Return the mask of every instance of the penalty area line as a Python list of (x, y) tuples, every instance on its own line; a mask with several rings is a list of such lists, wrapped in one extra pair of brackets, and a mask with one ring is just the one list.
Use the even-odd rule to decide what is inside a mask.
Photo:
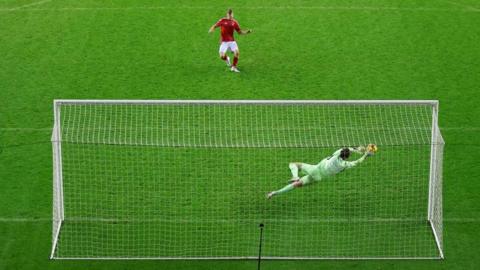
[(27, 4), (12, 8), (6, 10), (8, 10), (13, 11), (23, 9), (27, 9), (28, 7), (37, 6), (53, 1), (51, 0), (43, 0), (39, 1)]
[(466, 4), (460, 3), (455, 1), (447, 0), (443, 0), (443, 2), (460, 7), (473, 11), (477, 11), (476, 12), (480, 11), (480, 9)]
[[(414, 7), (410, 8), (406, 7), (386, 7), (364, 6), (261, 6), (239, 7), (237, 9), (252, 10), (261, 10), (265, 9), (282, 10), (298, 10), (302, 9), (307, 10), (342, 11), (399, 11), (422, 12), (479, 12), (480, 10), (469, 6), (458, 4), (455, 5), (462, 8), (460, 9), (439, 8), (431, 7)], [(0, 8), (0, 11), (48, 11), (110, 11), (116, 11), (155, 10), (188, 9), (194, 10), (209, 9), (215, 10), (219, 7), (211, 6), (147, 6), (125, 7), (70, 7), (48, 8), (26, 8), (39, 5), (52, 1), (50, 0), (44, 0), (42, 1), (36, 2), (15, 8), (5, 9)]]

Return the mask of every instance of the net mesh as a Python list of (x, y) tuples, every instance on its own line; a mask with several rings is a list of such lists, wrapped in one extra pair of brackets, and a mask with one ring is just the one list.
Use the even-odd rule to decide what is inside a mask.
[[(320, 258), (409, 257), (439, 257), (438, 248), (430, 225), (427, 221), (432, 135), (432, 106), (405, 104), (388, 105), (382, 104), (192, 104), (85, 104), (66, 103), (61, 105), (61, 150), (64, 218), (54, 251), (55, 258), (204, 258), (255, 257), (258, 251), (259, 223), (265, 223), (263, 255), (267, 257)], [(364, 145), (376, 142), (380, 152), (355, 168), (301, 189), (267, 200), (266, 193), (284, 186), (291, 176), (288, 164), (293, 161), (316, 164), (342, 146)], [(435, 227), (441, 232), (441, 170), (435, 182)]]

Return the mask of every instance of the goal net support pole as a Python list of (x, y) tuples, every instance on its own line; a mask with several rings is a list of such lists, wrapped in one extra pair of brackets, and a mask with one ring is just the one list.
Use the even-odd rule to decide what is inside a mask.
[(432, 107), (432, 130), (430, 166), (429, 191), (428, 204), (428, 214), (427, 219), (431, 227), (439, 253), (440, 258), (444, 258), (442, 242), (442, 235), (441, 233), (443, 229), (442, 217), (443, 213), (442, 204), (442, 170), (444, 141), (440, 132), (438, 124), (438, 118), (439, 106), (438, 102), (435, 102)]
[(53, 223), (52, 227), (53, 231), (52, 236), (52, 249), (51, 253), (50, 258), (53, 258), (55, 250), (59, 236), (62, 223), (64, 219), (64, 211), (63, 188), (62, 163), (61, 146), (61, 138), (60, 109), (59, 103), (54, 101), (54, 126), (51, 140), (52, 144), (53, 156), (53, 202), (52, 206), (53, 212)]

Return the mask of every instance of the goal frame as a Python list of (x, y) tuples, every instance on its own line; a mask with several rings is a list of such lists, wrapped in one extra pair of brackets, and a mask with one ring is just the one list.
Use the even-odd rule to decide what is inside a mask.
[[(438, 257), (272, 257), (268, 256), (262, 257), (262, 259), (273, 260), (405, 260), (410, 259), (419, 260), (444, 259), (443, 242), (440, 237), (433, 224), (434, 198), (443, 194), (436, 194), (433, 185), (438, 174), (436, 174), (438, 168), (435, 161), (437, 148), (434, 146), (439, 142), (443, 145), (445, 144), (440, 132), (438, 124), (439, 100), (129, 100), (75, 99), (53, 99), (54, 124), (51, 137), (53, 157), (53, 173), (52, 238), (52, 246), (50, 255), (50, 259), (71, 260), (255, 260), (259, 257), (238, 257), (234, 256), (228, 257), (134, 257), (96, 257), (92, 258), (88, 257), (84, 258), (70, 257), (56, 257), (55, 253), (62, 225), (65, 218), (64, 208), (62, 162), (61, 114), (61, 105), (70, 104), (128, 104), (143, 104), (148, 105), (171, 104), (244, 104), (307, 105), (410, 105), (424, 105), (432, 107), (432, 123), (431, 140), (430, 163), (427, 215), (426, 220), (429, 224), (432, 230), (432, 234), (438, 250)], [(440, 213), (442, 210), (442, 206), (440, 206)], [(443, 223), (442, 219), (439, 223)]]

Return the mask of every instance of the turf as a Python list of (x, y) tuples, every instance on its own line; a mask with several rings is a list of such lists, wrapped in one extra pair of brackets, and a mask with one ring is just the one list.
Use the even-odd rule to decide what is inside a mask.
[[(480, 56), (480, 4), (475, 0), (435, 1), (346, 1), (224, 1), (214, 4), (209, 1), (69, 1), (48, 1), (38, 4), (31, 0), (8, 0), (0, 2), (0, 53), (0, 182), (0, 269), (129, 269), (134, 268), (197, 269), (255, 269), (255, 261), (216, 262), (176, 261), (168, 262), (147, 262), (49, 261), (51, 230), (51, 147), (49, 142), (52, 123), (52, 98), (183, 99), (440, 99), (440, 126), (446, 142), (444, 177), (445, 261), (377, 261), (265, 262), (262, 269), (317, 269), (322, 267), (332, 269), (476, 269), (480, 264), (476, 252), (479, 248), (480, 185), (476, 179), (480, 176), (475, 156), (463, 154), (478, 152), (479, 109), (476, 93), (479, 82), (480, 66), (476, 63)], [(207, 35), (208, 27), (223, 15), (226, 6), (232, 6), (241, 25), (255, 30), (253, 35), (237, 38), (241, 51), (240, 74), (231, 74), (217, 57), (218, 35)]]

